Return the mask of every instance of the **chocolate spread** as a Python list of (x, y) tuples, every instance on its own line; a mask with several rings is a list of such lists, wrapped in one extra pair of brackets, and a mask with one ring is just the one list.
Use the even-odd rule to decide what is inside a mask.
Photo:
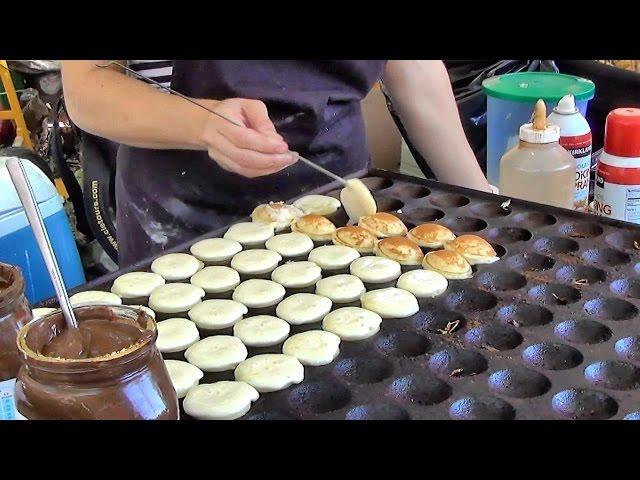
[(19, 352), (16, 343), (17, 334), (21, 327), (29, 322), (32, 316), (28, 303), (24, 295), (24, 280), (18, 268), (0, 262), (0, 382), (16, 377), (21, 363)]
[(78, 329), (71, 329), (67, 328), (51, 339), (42, 349), (41, 353), (46, 356), (68, 359), (90, 358), (99, 357), (123, 350), (142, 340), (145, 335), (133, 322), (129, 323), (122, 319), (115, 321), (107, 319), (87, 319), (80, 323)]
[(30, 419), (179, 419), (177, 396), (161, 356), (155, 345), (157, 331), (153, 319), (143, 312), (129, 307), (111, 306), (86, 306), (73, 308), (80, 328), (68, 329), (60, 311), (32, 322), (22, 329), (18, 337), (18, 345), (25, 361), (18, 375), (15, 387), (16, 404), (20, 413)]

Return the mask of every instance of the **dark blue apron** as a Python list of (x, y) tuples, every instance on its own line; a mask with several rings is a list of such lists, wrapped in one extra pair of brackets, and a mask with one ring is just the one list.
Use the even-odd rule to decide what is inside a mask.
[[(227, 61), (180, 61), (174, 61), (172, 84), (174, 89), (191, 97), (221, 99), (238, 97), (263, 100), (278, 132), (286, 139), (291, 149), (340, 175), (346, 175), (367, 167), (370, 159), (367, 148), (360, 102), (382, 75), (385, 61), (293, 61), (287, 60)], [(194, 237), (248, 215), (257, 204), (267, 201), (288, 199), (327, 183), (329, 179), (300, 162), (274, 175), (250, 179), (223, 170), (204, 152), (177, 150), (155, 150), (121, 146), (118, 153), (116, 179), (117, 225), (120, 267), (156, 254)]]

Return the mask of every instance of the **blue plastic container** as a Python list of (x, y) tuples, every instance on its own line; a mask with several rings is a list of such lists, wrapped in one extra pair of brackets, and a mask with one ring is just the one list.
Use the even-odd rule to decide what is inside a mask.
[(568, 94), (574, 95), (577, 107), (583, 116), (586, 116), (588, 103), (595, 95), (595, 85), (590, 80), (569, 75), (546, 72), (521, 72), (497, 76), (484, 80), (483, 89), (487, 97), (487, 177), (490, 184), (498, 186), (499, 182), (499, 170), (500, 160), (504, 154), (518, 143), (519, 129), (521, 125), (530, 122), (534, 106), (538, 99), (544, 99), (549, 113), (561, 98)]
[[(9, 176), (5, 164), (7, 157), (0, 157), (0, 261), (17, 266), (21, 269), (25, 280), (25, 294), (29, 302), (33, 304), (54, 296), (55, 292), (32, 231)], [(24, 165), (49, 234), (50, 239), (67, 288), (71, 289), (85, 282), (84, 272), (73, 234), (60, 197), (53, 184), (42, 171), (30, 162), (24, 161)]]

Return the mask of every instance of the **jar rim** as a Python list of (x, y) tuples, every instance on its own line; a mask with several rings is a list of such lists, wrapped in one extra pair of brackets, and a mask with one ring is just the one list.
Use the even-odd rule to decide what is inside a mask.
[(2, 295), (0, 295), (0, 309), (15, 301), (20, 296), (24, 294), (24, 278), (19, 267), (9, 264), (0, 262), (0, 278), (11, 283), (8, 287), (2, 291)]
[(74, 359), (67, 359), (45, 356), (29, 347), (27, 343), (27, 336), (32, 328), (48, 321), (53, 317), (58, 318), (62, 316), (62, 311), (59, 309), (29, 322), (20, 329), (17, 336), (17, 343), (18, 349), (27, 360), (36, 363), (38, 368), (72, 367), (75, 374), (94, 370), (113, 363), (124, 364), (134, 360), (144, 353), (149, 344), (153, 345), (157, 336), (157, 329), (155, 320), (147, 313), (141, 309), (132, 306), (120, 305), (93, 304), (79, 306), (72, 308), (77, 318), (81, 318), (83, 313), (96, 310), (109, 311), (116, 317), (137, 320), (139, 325), (153, 334), (122, 350), (98, 357)]

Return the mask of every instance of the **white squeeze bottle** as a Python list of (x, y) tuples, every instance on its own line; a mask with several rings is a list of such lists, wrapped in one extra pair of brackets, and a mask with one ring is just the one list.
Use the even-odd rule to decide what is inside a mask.
[(592, 136), (589, 124), (576, 107), (573, 95), (566, 95), (561, 99), (548, 118), (548, 123), (561, 127), (559, 143), (576, 159), (574, 210), (588, 212), (588, 203), (592, 145)]
[(518, 145), (503, 155), (500, 162), (499, 190), (501, 195), (507, 196), (569, 209), (573, 208), (575, 192), (576, 160), (569, 152), (559, 144), (560, 128), (556, 125), (547, 125), (546, 108), (543, 100), (538, 100), (535, 106), (533, 123), (525, 124), (520, 127)]

